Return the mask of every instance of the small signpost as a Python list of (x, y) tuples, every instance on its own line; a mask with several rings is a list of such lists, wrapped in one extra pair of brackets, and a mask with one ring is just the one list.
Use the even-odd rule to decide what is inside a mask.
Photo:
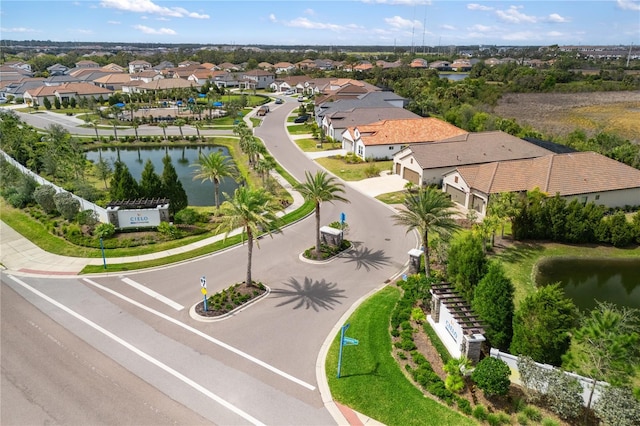
[(344, 228), (344, 224), (346, 220), (346, 214), (343, 212), (341, 212), (340, 217), (341, 228), (345, 229)]
[(102, 237), (101, 236), (99, 240), (103, 261), (103, 265), (104, 269), (107, 269), (106, 257), (105, 256), (105, 251)]
[(344, 346), (354, 345), (358, 345), (359, 341), (355, 339), (351, 338), (345, 336), (346, 330), (350, 327), (350, 323), (344, 325), (341, 329), (340, 345), (339, 352), (338, 369), (337, 374), (337, 378), (341, 378), (341, 365), (343, 349)]
[(203, 276), (200, 278), (201, 290), (202, 295), (203, 293), (204, 299), (204, 311), (207, 312), (207, 291), (206, 278), (207, 277)]

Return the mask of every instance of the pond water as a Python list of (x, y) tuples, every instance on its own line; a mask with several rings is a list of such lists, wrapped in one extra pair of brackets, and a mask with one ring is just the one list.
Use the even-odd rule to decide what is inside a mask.
[(442, 78), (446, 78), (453, 81), (459, 81), (464, 79), (468, 77), (470, 75), (467, 73), (450, 73), (448, 74), (440, 74), (441, 79)]
[[(116, 161), (119, 155), (120, 160), (126, 164), (133, 177), (139, 182), (147, 159), (151, 159), (157, 174), (161, 176), (164, 168), (162, 160), (168, 154), (187, 195), (189, 206), (214, 206), (214, 187), (212, 182), (208, 181), (203, 182), (199, 179), (194, 181), (193, 177), (196, 173), (197, 168), (190, 165), (196, 162), (200, 154), (207, 155), (215, 151), (221, 151), (224, 155), (229, 156), (228, 148), (219, 146), (186, 146), (184, 147), (168, 147), (116, 148), (107, 148), (95, 151), (86, 152), (87, 159), (95, 162), (99, 161), (100, 155), (112, 164)], [(224, 199), (222, 193), (232, 194), (239, 185), (232, 179), (226, 178), (221, 182), (220, 189), (221, 203)]]
[(596, 306), (596, 301), (609, 302), (622, 306), (640, 309), (640, 259), (561, 258), (550, 258), (540, 262), (535, 279), (538, 286), (560, 282), (565, 294), (582, 310), (590, 310)]

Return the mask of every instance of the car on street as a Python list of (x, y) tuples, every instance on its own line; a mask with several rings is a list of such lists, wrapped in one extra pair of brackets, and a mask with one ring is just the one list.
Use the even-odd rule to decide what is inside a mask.
[(302, 102), (304, 101), (304, 97), (302, 96), (298, 96), (298, 102)]
[(282, 104), (284, 103), (283, 99), (279, 98), (278, 97), (275, 101), (275, 104)]
[(295, 90), (289, 89), (291, 90), (287, 90), (285, 93), (285, 95), (291, 95), (295, 94)]
[(309, 116), (307, 115), (301, 115), (303, 116), (299, 116), (294, 119), (294, 123), (305, 123), (309, 118)]

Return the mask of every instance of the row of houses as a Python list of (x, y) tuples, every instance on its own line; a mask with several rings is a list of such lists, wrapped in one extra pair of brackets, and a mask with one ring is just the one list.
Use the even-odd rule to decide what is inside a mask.
[(437, 185), (452, 197), (453, 201), (484, 216), (491, 195), (506, 192), (523, 192), (537, 188), (551, 196), (558, 194), (569, 201), (575, 199), (583, 203), (592, 202), (610, 207), (640, 206), (640, 170), (593, 152), (577, 152), (568, 147), (546, 141), (519, 138), (500, 131), (470, 133), (451, 124), (432, 117), (422, 118), (404, 109), (407, 100), (392, 93), (377, 90), (346, 98), (336, 97), (315, 103), (315, 121), (327, 136), (341, 142), (343, 149), (363, 159), (392, 159), (394, 173), (418, 186)]

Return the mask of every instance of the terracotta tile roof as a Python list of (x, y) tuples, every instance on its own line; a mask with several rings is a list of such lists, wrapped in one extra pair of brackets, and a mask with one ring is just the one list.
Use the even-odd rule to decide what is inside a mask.
[(551, 154), (553, 152), (501, 131), (487, 131), (489, 132), (465, 133), (449, 138), (437, 141), (437, 143), (419, 144), (411, 145), (409, 149), (417, 163), (425, 170), (434, 168), (453, 167), (501, 161), (540, 157)]
[(193, 86), (193, 82), (178, 78), (170, 78), (166, 79), (162, 79), (156, 80), (146, 83), (141, 84), (138, 86), (140, 89), (151, 90), (162, 90), (174, 88), (188, 88)]
[[(632, 188), (640, 188), (640, 170), (634, 168), (594, 152), (579, 152), (564, 154), (554, 154), (532, 159), (508, 161), (471, 166), (462, 166), (457, 169), (463, 178), (471, 187), (490, 194), (495, 193), (531, 190), (537, 188), (551, 196), (557, 194), (564, 196), (611, 191)], [(630, 204), (634, 204), (634, 200), (629, 200)]]
[(400, 119), (392, 120), (384, 120), (374, 123), (361, 126), (351, 127), (346, 130), (354, 136), (356, 128), (360, 134), (360, 138), (365, 146), (378, 145), (386, 145), (390, 144), (430, 142), (465, 133), (465, 131), (439, 119), (431, 117), (427, 118)]

